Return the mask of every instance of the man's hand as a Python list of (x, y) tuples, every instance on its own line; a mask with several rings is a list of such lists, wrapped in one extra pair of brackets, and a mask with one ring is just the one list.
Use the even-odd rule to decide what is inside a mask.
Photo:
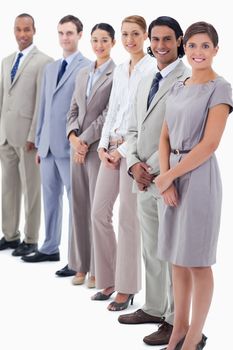
[(146, 163), (142, 162), (138, 162), (131, 167), (130, 170), (134, 178), (137, 183), (139, 190), (146, 190), (146, 188), (150, 185), (152, 181), (154, 176), (153, 175), (149, 173), (150, 169), (150, 168)]
[(35, 158), (35, 161), (36, 165), (40, 165), (40, 157), (37, 151)]
[(32, 142), (27, 141), (25, 147), (27, 152), (28, 152), (35, 149), (36, 148), (34, 143)]

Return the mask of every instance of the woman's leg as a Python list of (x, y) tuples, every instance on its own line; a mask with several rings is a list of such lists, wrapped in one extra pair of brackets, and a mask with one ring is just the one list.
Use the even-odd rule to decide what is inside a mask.
[(188, 331), (189, 327), (189, 320), (191, 300), (192, 286), (192, 278), (190, 270), (188, 268), (174, 265), (172, 267), (173, 286), (174, 300), (174, 305), (175, 309), (173, 330), (167, 350), (174, 350), (179, 341), (185, 336)]
[(200, 341), (202, 337), (202, 331), (204, 327), (205, 321), (208, 314), (212, 299), (214, 282), (213, 281), (213, 275), (211, 267), (202, 267), (198, 268), (190, 268), (192, 279), (193, 288), (192, 299), (192, 314), (190, 326), (183, 346), (181, 350), (195, 350), (197, 345)]

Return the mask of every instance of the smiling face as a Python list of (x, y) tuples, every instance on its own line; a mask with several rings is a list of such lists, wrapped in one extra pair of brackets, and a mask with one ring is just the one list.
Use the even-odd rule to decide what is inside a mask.
[(14, 32), (16, 40), (18, 44), (19, 50), (21, 51), (25, 49), (30, 46), (33, 42), (33, 37), (35, 33), (35, 30), (33, 22), (31, 18), (26, 16), (24, 17), (17, 17), (14, 24)]
[(167, 26), (154, 26), (151, 31), (151, 49), (153, 53), (157, 60), (157, 65), (160, 70), (164, 68), (173, 62), (178, 58), (178, 47), (180, 46), (181, 42), (181, 38), (176, 39), (176, 36), (174, 30)]
[(64, 57), (66, 57), (71, 54), (77, 51), (78, 45), (78, 43), (82, 35), (82, 32), (77, 33), (77, 28), (75, 24), (71, 22), (67, 22), (62, 24), (58, 24), (58, 33), (60, 46), (62, 47), (64, 55)]
[(204, 33), (200, 33), (192, 36), (189, 39), (184, 47), (187, 58), (188, 61), (192, 68), (197, 70), (202, 69), (206, 69), (210, 68), (212, 64), (213, 58), (216, 55), (218, 51), (218, 46), (214, 48), (214, 45), (208, 34)]
[(109, 59), (111, 50), (115, 43), (115, 40), (112, 40), (111, 36), (110, 35), (107, 31), (100, 29), (95, 29), (91, 36), (91, 42), (92, 48), (94, 52), (96, 55), (97, 59), (105, 60)]
[(127, 52), (131, 54), (138, 54), (142, 52), (143, 50), (144, 42), (147, 38), (147, 34), (138, 24), (134, 23), (127, 22), (123, 22), (121, 30), (121, 37), (122, 43)]

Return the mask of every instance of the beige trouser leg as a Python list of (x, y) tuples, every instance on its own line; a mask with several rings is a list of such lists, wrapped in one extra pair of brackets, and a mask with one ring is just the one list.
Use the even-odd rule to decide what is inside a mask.
[(145, 294), (145, 304), (142, 309), (147, 313), (154, 316), (166, 317), (166, 321), (173, 324), (173, 314), (174, 312), (173, 297), (171, 275), (171, 265), (167, 262), (162, 261), (157, 258), (158, 230), (159, 223), (158, 216), (158, 199), (150, 188), (147, 192), (138, 192), (138, 213), (142, 235), (143, 249), (143, 256), (145, 267), (145, 288), (146, 286)]
[(24, 230), (26, 243), (35, 243), (38, 241), (40, 222), (41, 208), (40, 185), (40, 175), (38, 166), (35, 163), (35, 157), (36, 151), (34, 150), (27, 152), (24, 148), (14, 147), (6, 143), (0, 147), (0, 153), (2, 169), (2, 230), (6, 240), (11, 241), (19, 238), (19, 227), (21, 203), (22, 192), (24, 196), (24, 203), (25, 221)]
[[(130, 294), (137, 293), (141, 287), (141, 267), (140, 234), (138, 228), (137, 210), (136, 195), (132, 193), (132, 180), (127, 173), (126, 164), (125, 159), (121, 159), (120, 168), (116, 170), (112, 170), (107, 168), (101, 164), (96, 186), (95, 194), (92, 213), (96, 274), (96, 278), (97, 288), (106, 288), (112, 286), (119, 292)], [(112, 223), (113, 209), (118, 193), (120, 197), (119, 202), (118, 235), (116, 240), (116, 238)]]

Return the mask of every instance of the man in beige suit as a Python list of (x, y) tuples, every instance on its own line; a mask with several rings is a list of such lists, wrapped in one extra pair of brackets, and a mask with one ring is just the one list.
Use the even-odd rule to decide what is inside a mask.
[[(41, 208), (40, 195), (40, 180), (39, 171), (35, 163), (35, 156), (36, 152), (34, 144), (36, 123), (37, 107), (40, 94), (40, 88), (41, 74), (45, 65), (52, 60), (52, 59), (37, 49), (33, 44), (33, 39), (35, 32), (34, 18), (27, 14), (21, 14), (15, 18), (14, 28), (14, 32), (16, 40), (18, 44), (18, 52), (6, 57), (2, 62), (0, 89), (0, 155), (2, 170), (2, 231), (4, 236), (0, 241), (0, 250), (4, 250), (8, 248), (15, 249), (11, 255), (18, 256), (26, 255), (37, 250), (37, 245), (40, 222), (40, 212)], [(22, 192), (24, 196), (25, 225), (24, 230), (25, 236), (24, 240), (20, 243), (20, 234), (19, 230), (21, 199)]]
[(119, 316), (119, 322), (127, 324), (154, 323), (161, 323), (159, 329), (143, 339), (148, 345), (163, 345), (168, 343), (171, 336), (174, 312), (170, 265), (164, 261), (160, 261), (157, 257), (158, 225), (158, 205), (159, 195), (152, 181), (159, 172), (158, 148), (161, 129), (165, 113), (166, 97), (172, 84), (178, 80), (184, 80), (189, 74), (188, 70), (180, 59), (184, 54), (182, 42), (182, 31), (177, 21), (171, 17), (163, 16), (153, 21), (149, 26), (148, 33), (151, 43), (150, 52), (156, 57), (158, 72), (155, 77), (151, 75), (143, 80), (139, 86), (134, 106), (134, 112), (131, 119), (127, 140), (128, 149), (127, 162), (129, 173), (133, 176), (138, 202), (138, 213), (142, 235), (143, 247), (143, 256), (145, 264), (145, 277), (146, 281), (145, 302), (142, 308), (133, 313)]

